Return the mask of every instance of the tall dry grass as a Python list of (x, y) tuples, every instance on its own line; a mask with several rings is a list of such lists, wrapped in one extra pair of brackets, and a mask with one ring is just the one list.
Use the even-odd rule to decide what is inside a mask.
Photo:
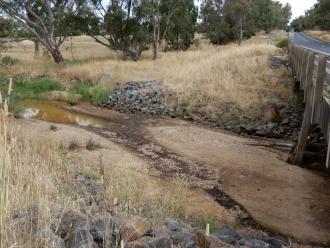
[[(16, 44), (7, 51), (7, 55), (21, 59), (23, 62), (12, 67), (0, 69), (0, 74), (15, 75), (19, 74), (29, 78), (45, 76), (58, 79), (68, 86), (75, 82), (84, 81), (97, 82), (103, 72), (111, 72), (111, 77), (106, 85), (111, 88), (116, 83), (123, 83), (134, 80), (158, 80), (178, 94), (181, 102), (187, 107), (188, 111), (198, 110), (214, 117), (224, 114), (229, 105), (242, 113), (248, 111), (255, 113), (259, 111), (260, 106), (275, 104), (279, 102), (279, 95), (286, 99), (291, 97), (291, 86), (286, 68), (275, 70), (271, 69), (268, 62), (268, 56), (281, 52), (273, 45), (269, 44), (269, 36), (261, 35), (244, 42), (242, 46), (238, 47), (234, 44), (219, 46), (214, 46), (204, 41), (198, 46), (184, 52), (172, 52), (162, 53), (160, 59), (155, 62), (151, 59), (151, 51), (147, 51), (140, 62), (122, 61), (117, 54), (94, 42), (89, 37), (77, 37), (73, 39), (73, 50), (74, 58), (82, 61), (82, 63), (59, 65), (54, 65), (48, 58), (34, 58), (32, 44), (28, 45)], [(67, 43), (63, 46), (63, 53), (67, 59), (73, 58)]]
[(8, 93), (9, 99), (1, 99), (0, 119), (0, 247), (47, 247), (48, 240), (40, 230), (47, 231), (57, 220), (53, 219), (54, 213), (63, 211), (66, 208), (74, 208), (74, 203), (71, 198), (61, 193), (60, 185), (64, 185), (70, 178), (64, 159), (63, 153), (60, 152), (58, 144), (40, 142), (28, 137), (22, 137), (18, 129), (13, 127), (13, 123), (8, 112), (8, 103), (12, 89), (10, 82)]
[(214, 205), (210, 202), (208, 205), (201, 202), (197, 194), (193, 192), (186, 183), (179, 179), (168, 181), (158, 180), (149, 178), (145, 175), (133, 171), (120, 168), (114, 168), (105, 171), (104, 181), (105, 189), (105, 198), (112, 201), (118, 201), (121, 205), (121, 211), (117, 213), (124, 218), (132, 214), (146, 217), (151, 220), (153, 224), (158, 225), (167, 217), (177, 218), (201, 227), (205, 224), (211, 222), (213, 228), (218, 227), (225, 222), (233, 220), (229, 213), (223, 211), (222, 216), (219, 216), (219, 209), (214, 210)]
[(303, 31), (306, 33), (306, 34), (312, 37), (323, 41), (330, 42), (330, 32), (328, 31), (318, 31), (312, 30)]

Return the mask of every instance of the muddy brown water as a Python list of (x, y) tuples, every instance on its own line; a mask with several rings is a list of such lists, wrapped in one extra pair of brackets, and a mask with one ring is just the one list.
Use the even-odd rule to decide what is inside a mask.
[(65, 108), (66, 104), (59, 102), (51, 102), (36, 100), (27, 100), (22, 104), (28, 109), (35, 111), (37, 115), (33, 117), (34, 119), (48, 121), (48, 122), (66, 124), (76, 125), (84, 127), (92, 126), (93, 127), (108, 127), (110, 126), (109, 122), (92, 116), (81, 113), (73, 112)]

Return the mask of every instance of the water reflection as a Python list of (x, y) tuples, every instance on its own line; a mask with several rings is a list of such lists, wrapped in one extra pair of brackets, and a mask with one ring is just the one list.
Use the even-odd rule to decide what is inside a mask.
[(23, 102), (26, 107), (25, 111), (23, 111), (22, 116), (24, 118), (31, 119), (35, 119), (42, 120), (50, 122), (68, 124), (74, 124), (85, 127), (89, 126), (98, 127), (104, 127), (109, 126), (108, 122), (100, 119), (89, 116), (84, 114), (72, 112), (63, 108), (63, 103), (55, 102), (50, 102), (34, 100), (30, 100)]

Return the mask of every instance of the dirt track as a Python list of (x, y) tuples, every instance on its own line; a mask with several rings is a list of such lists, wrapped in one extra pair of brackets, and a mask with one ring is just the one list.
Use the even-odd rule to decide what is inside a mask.
[[(141, 158), (149, 164), (148, 171), (149, 175), (164, 178), (180, 177), (194, 186), (211, 191), (216, 188), (221, 190), (213, 195), (219, 202), (228, 203), (227, 195), (244, 208), (259, 223), (265, 228), (273, 232), (293, 237), (301, 241), (329, 245), (330, 241), (330, 180), (305, 169), (287, 164), (285, 161), (287, 154), (267, 148), (254, 146), (257, 140), (235, 136), (221, 132), (198, 127), (182, 121), (142, 118), (138, 116), (116, 114), (111, 111), (102, 110), (87, 106), (71, 108), (71, 111), (84, 112), (110, 122), (109, 127), (85, 127), (86, 130), (118, 144), (130, 153)], [(222, 191), (225, 195), (218, 193)]]

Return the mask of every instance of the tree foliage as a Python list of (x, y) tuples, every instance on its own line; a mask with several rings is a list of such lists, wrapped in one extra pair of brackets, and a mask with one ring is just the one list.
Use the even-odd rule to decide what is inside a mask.
[(263, 30), (267, 32), (276, 29), (286, 29), (286, 28), (291, 17), (291, 7), (289, 4), (283, 5), (280, 2), (271, 0), (203, 0), (201, 7), (201, 17), (202, 21), (201, 26), (201, 30), (213, 43), (218, 44), (227, 42), (231, 40), (236, 39), (239, 44), (244, 36), (249, 36), (257, 31)]
[(76, 9), (76, 5), (74, 0), (0, 0), (0, 9), (9, 16), (24, 26), (52, 55), (56, 63), (60, 63), (64, 61), (63, 57), (59, 50), (65, 39), (65, 38), (71, 34), (71, 17), (73, 16)]
[(167, 41), (168, 45), (175, 49), (186, 49), (192, 43), (198, 14), (193, 0), (110, 0), (107, 2), (100, 0), (89, 0), (80, 2), (80, 9), (76, 18), (76, 24), (82, 31), (91, 36), (99, 43), (110, 48), (121, 52), (125, 57), (129, 57), (134, 60), (138, 60), (144, 50), (148, 49), (150, 44), (153, 44), (154, 50), (154, 58), (157, 58), (159, 48), (163, 40)]
[(330, 0), (318, 0), (317, 2), (310, 10), (306, 11), (305, 15), (297, 18), (291, 23), (291, 27), (298, 31), (300, 31), (306, 29), (315, 29), (326, 30), (330, 30)]

